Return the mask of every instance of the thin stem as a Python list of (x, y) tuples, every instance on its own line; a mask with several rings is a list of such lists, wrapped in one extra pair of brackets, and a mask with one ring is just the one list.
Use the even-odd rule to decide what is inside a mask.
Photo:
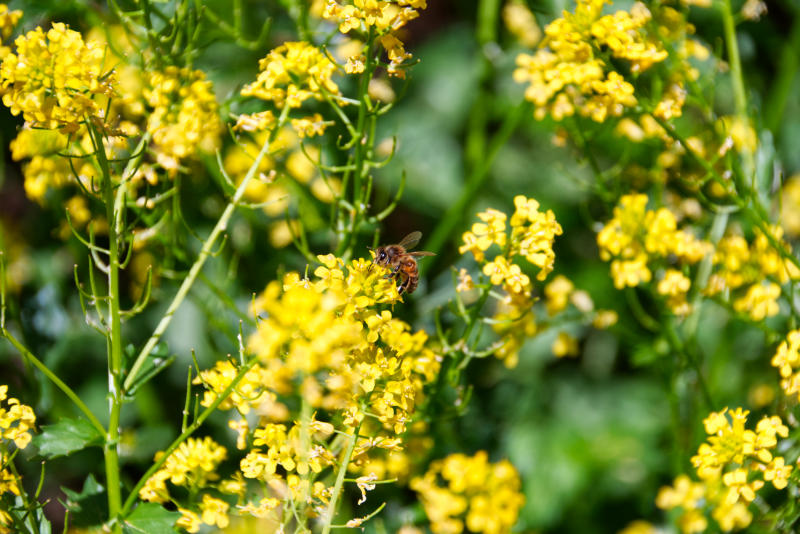
[(339, 469), (329, 504), (324, 516), (325, 520), (325, 524), (323, 529), (322, 534), (329, 534), (335, 515), (346, 474), (357, 440), (361, 425), (359, 424), (349, 437)]
[(154, 348), (169, 325), (176, 311), (182, 303), (196, 279), (205, 262), (212, 253), (215, 242), (226, 228), (229, 221), (239, 203), (250, 181), (255, 175), (262, 159), (268, 154), (270, 146), (278, 132), (286, 121), (289, 109), (287, 105), (283, 110), (276, 126), (267, 140), (234, 194), (211, 233), (204, 243), (199, 254), (164, 315), (136, 359), (124, 382), (124, 390), (128, 390), (136, 380), (137, 374), (146, 359)]
[(108, 233), (109, 244), (108, 251), (108, 312), (110, 324), (108, 326), (108, 357), (109, 421), (104, 447), (104, 454), (109, 512), (109, 517), (113, 522), (115, 532), (122, 533), (121, 524), (116, 520), (121, 507), (120, 471), (118, 446), (119, 442), (119, 428), (123, 396), (121, 391), (122, 363), (122, 340), (119, 295), (119, 239), (122, 228), (122, 202), (116, 202), (120, 197), (124, 197), (124, 183), (120, 185), (120, 195), (115, 198), (114, 186), (101, 134), (92, 124), (87, 122), (94, 146), (96, 158), (103, 175), (102, 189), (107, 218), (109, 222)]
[(20, 353), (26, 360), (39, 370), (74, 403), (77, 408), (85, 415), (87, 419), (98, 431), (102, 436), (106, 436), (106, 430), (100, 422), (87, 406), (69, 386), (65, 383), (31, 352), (5, 328), (0, 328), (0, 337), (6, 338)]
[(210, 405), (201, 412), (191, 425), (190, 425), (165, 449), (159, 459), (154, 462), (133, 488), (122, 506), (121, 515), (125, 516), (130, 512), (132, 507), (137, 500), (139, 491), (149, 479), (166, 461), (173, 452), (189, 437), (199, 428), (202, 424), (218, 407), (221, 403), (225, 401), (238, 384), (257, 361), (255, 357), (240, 368), (237, 374), (230, 383), (217, 397)]
[[(721, 8), (725, 38), (728, 54), (737, 116), (742, 123), (749, 125), (749, 117), (747, 111), (747, 98), (736, 34), (735, 23), (730, 0), (722, 0)], [(752, 150), (746, 149), (742, 153), (746, 174), (751, 175), (751, 180), (755, 180), (754, 165)]]

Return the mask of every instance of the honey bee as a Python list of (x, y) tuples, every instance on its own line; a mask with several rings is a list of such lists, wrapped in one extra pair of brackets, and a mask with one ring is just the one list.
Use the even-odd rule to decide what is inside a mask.
[(422, 235), (418, 230), (409, 234), (397, 244), (382, 246), (375, 249), (374, 263), (391, 267), (392, 271), (387, 277), (399, 279), (398, 290), (400, 294), (404, 292), (411, 293), (416, 289), (419, 278), (417, 262), (415, 258), (425, 256), (434, 256), (435, 253), (424, 251), (409, 252), (408, 250), (417, 245)]

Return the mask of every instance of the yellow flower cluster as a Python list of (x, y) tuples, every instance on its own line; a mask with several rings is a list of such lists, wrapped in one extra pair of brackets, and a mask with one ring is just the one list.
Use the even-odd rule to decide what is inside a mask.
[[(239, 415), (231, 418), (228, 425), (238, 433), (237, 448), (248, 451), (240, 463), (241, 477), (260, 481), (281, 495), (291, 495), (291, 500), (308, 504), (309, 513), (327, 506), (332, 489), (314, 477), (337, 462), (334, 435), (358, 433), (350, 466), (374, 480), (369, 451), (401, 451), (403, 434), (421, 397), (423, 384), (435, 379), (441, 360), (428, 345), (428, 336), (422, 331), (412, 332), (410, 326), (379, 306), (397, 303), (401, 299), (385, 268), (361, 258), (346, 265), (331, 254), (319, 257), (321, 265), (315, 270), (313, 279), (302, 278), (296, 273), (287, 274), (282, 283), (272, 282), (254, 302), (254, 312), (259, 318), (258, 327), (247, 343), (247, 350), (259, 359), (245, 375), (230, 397), (220, 405), (221, 409), (234, 409)], [(222, 362), (196, 379), (208, 388), (202, 402), (208, 406), (231, 382), (238, 372), (230, 362)], [(282, 505), (271, 491), (248, 500), (238, 513), (264, 516)], [(302, 415), (294, 424), (284, 424), (290, 417), (290, 406), (307, 405), (315, 414)], [(364, 492), (373, 484), (365, 478), (359, 486)]]
[[(31, 407), (21, 403), (16, 398), (8, 397), (8, 385), (0, 385), (0, 444), (0, 499), (7, 492), (15, 496), (20, 497), (20, 489), (17, 476), (9, 468), (8, 463), (12, 461), (13, 455), (9, 455), (9, 444), (5, 441), (12, 442), (20, 449), (25, 449), (32, 439), (31, 434), (36, 421), (35, 415)], [(0, 509), (0, 533), (14, 532), (11, 528), (13, 524), (12, 518), (7, 511)]]
[(536, 105), (535, 115), (538, 120), (549, 114), (558, 121), (577, 113), (602, 123), (608, 116), (621, 116), (624, 110), (637, 104), (633, 86), (603, 58), (607, 55), (628, 62), (631, 72), (638, 73), (665, 59), (667, 55), (645, 31), (646, 26), (653, 16), (642, 2), (635, 2), (630, 11), (619, 11), (612, 15), (602, 16), (602, 8), (607, 0), (578, 0), (574, 13), (564, 12), (563, 16), (545, 27), (545, 37), (535, 55), (521, 54), (516, 58), (518, 67), (514, 74), (516, 82), (529, 84), (524, 96)]
[(241, 91), (241, 95), (255, 97), (272, 102), (278, 108), (282, 108), (285, 104), (292, 108), (299, 108), (308, 99), (323, 99), (322, 91), (338, 96), (339, 88), (332, 79), (337, 66), (320, 49), (306, 42), (286, 42), (268, 53), (259, 63), (259, 73), (255, 82), (247, 85)]
[(143, 92), (143, 96), (148, 106), (152, 109), (147, 116), (147, 131), (151, 133), (157, 162), (171, 175), (176, 174), (181, 161), (199, 151), (212, 152), (218, 147), (222, 124), (219, 117), (218, 106), (211, 83), (202, 71), (168, 66), (164, 70), (150, 73), (148, 83)]
[(787, 396), (792, 396), (797, 395), (800, 399), (800, 352), (800, 330), (792, 330), (787, 334), (786, 339), (781, 342), (776, 351), (770, 363), (778, 369), (781, 377), (781, 386)]
[(424, 476), (412, 479), (411, 486), (418, 494), (431, 524), (431, 531), (437, 534), (458, 534), (467, 529), (474, 533), (497, 534), (509, 532), (517, 520), (519, 511), (524, 503), (524, 497), (519, 490), (521, 485), (518, 473), (512, 464), (506, 460), (489, 464), (487, 452), (480, 451), (471, 457), (463, 454), (453, 454), (441, 460), (432, 462)]
[[(328, 0), (322, 14), (324, 18), (338, 23), (340, 32), (346, 34), (352, 31), (367, 34), (375, 34), (387, 54), (389, 61), (386, 72), (391, 76), (405, 78), (404, 66), (413, 56), (406, 51), (396, 32), (410, 21), (420, 16), (418, 10), (427, 9), (427, 0), (354, 0), (350, 1)], [(362, 54), (348, 58), (346, 69), (348, 73), (363, 73), (365, 59)]]
[[(181, 444), (167, 459), (164, 464), (146, 483), (139, 491), (140, 498), (146, 501), (161, 503), (168, 502), (171, 498), (166, 482), (170, 481), (171, 485), (185, 487), (193, 492), (206, 487), (209, 482), (215, 481), (218, 477), (216, 472), (217, 466), (228, 456), (225, 448), (215, 442), (208, 436), (202, 439), (189, 438)], [(163, 452), (155, 454), (155, 462), (163, 457)]]
[(46, 33), (38, 27), (15, 40), (16, 51), (6, 55), (0, 67), (0, 88), (4, 103), (14, 115), (22, 114), (25, 119), (38, 127), (49, 128), (62, 128), (69, 131), (75, 131), (82, 122), (88, 119), (95, 119), (102, 122), (104, 109), (93, 96), (100, 95), (111, 97), (114, 92), (114, 75), (104, 63), (106, 53), (103, 47), (91, 42), (85, 43), (80, 33), (70, 30), (64, 23), (54, 23)]
[[(521, 273), (520, 269), (509, 261), (517, 255), (523, 256), (532, 264), (539, 268), (537, 280), (544, 280), (553, 268), (555, 257), (552, 247), (555, 237), (561, 234), (562, 230), (551, 210), (539, 212), (539, 203), (535, 200), (519, 195), (514, 198), (515, 211), (510, 220), (511, 235), (507, 242), (506, 214), (497, 210), (490, 209), (477, 215), (483, 222), (473, 224), (471, 231), (465, 232), (462, 237), (464, 244), (458, 249), (461, 254), (471, 252), (477, 261), (485, 264), (483, 270), (485, 275), (490, 276), (495, 285), (503, 285), (511, 293), (523, 293), (529, 290), (530, 279)], [(496, 257), (494, 261), (486, 263), (484, 254), (493, 244), (497, 244), (503, 251), (503, 255)]]
[[(611, 261), (611, 273), (616, 288), (633, 287), (652, 281), (654, 268), (673, 260), (687, 266), (697, 263), (713, 250), (711, 244), (698, 239), (688, 232), (677, 228), (677, 220), (673, 213), (664, 207), (654, 211), (647, 209), (648, 196), (641, 194), (623, 195), (611, 218), (596, 236), (601, 258), (606, 261)], [(684, 314), (689, 311), (685, 298), (690, 286), (690, 281), (681, 270), (668, 267), (658, 285), (658, 292), (665, 297), (667, 304), (675, 313)]]
[[(531, 297), (533, 288), (531, 280), (513, 260), (517, 256), (523, 256), (530, 263), (538, 267), (537, 280), (544, 280), (554, 267), (555, 255), (552, 248), (556, 236), (563, 232), (551, 209), (545, 212), (539, 211), (539, 202), (519, 195), (514, 198), (515, 210), (510, 219), (511, 232), (508, 236), (507, 214), (491, 208), (477, 215), (482, 222), (477, 222), (462, 236), (463, 244), (458, 250), (462, 254), (470, 252), (482, 266), (482, 272), (493, 285), (502, 286), (508, 297), (500, 302), (494, 318), (494, 330), (504, 338), (504, 342), (494, 354), (509, 367), (514, 367), (517, 362), (518, 351), (525, 339), (537, 332)], [(484, 253), (493, 245), (497, 245), (502, 251), (488, 262)], [(473, 283), (470, 277), (464, 272), (461, 288), (468, 289)]]
[[(709, 280), (707, 291), (708, 295), (719, 295), (734, 290), (738, 296), (733, 302), (733, 308), (740, 313), (747, 313), (753, 321), (759, 321), (777, 314), (779, 310), (778, 300), (781, 294), (781, 289), (779, 285), (798, 278), (800, 273), (791, 261), (785, 259), (763, 232), (756, 230), (754, 240), (749, 243), (742, 235), (732, 234), (723, 237), (717, 245), (714, 257), (714, 271)], [(775, 226), (772, 230), (772, 236), (786, 251), (791, 249), (782, 239), (782, 229)]]
[(655, 503), (662, 509), (669, 510), (680, 508), (682, 512), (678, 522), (683, 533), (703, 532), (708, 526), (704, 510), (710, 509), (712, 517), (723, 531), (747, 527), (753, 519), (748, 507), (766, 482), (771, 482), (776, 489), (780, 490), (786, 487), (793, 467), (785, 464), (784, 457), (772, 455), (778, 444), (778, 437), (788, 437), (788, 429), (778, 416), (764, 417), (757, 423), (755, 431), (746, 429), (745, 425), (749, 412), (740, 408), (730, 411), (726, 408), (721, 411), (712, 413), (704, 420), (705, 430), (709, 437), (699, 448), (692, 461), (701, 482), (693, 482), (686, 474), (677, 477), (673, 486), (661, 488)]

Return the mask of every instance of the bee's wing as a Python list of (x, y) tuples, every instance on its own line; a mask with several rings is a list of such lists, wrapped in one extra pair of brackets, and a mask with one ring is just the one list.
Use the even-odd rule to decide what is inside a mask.
[(414, 257), (431, 256), (435, 256), (436, 254), (432, 252), (426, 251), (416, 251), (408, 253), (409, 255)]
[(412, 248), (418, 244), (423, 234), (419, 231), (415, 231), (405, 236), (399, 244), (397, 245), (407, 250)]

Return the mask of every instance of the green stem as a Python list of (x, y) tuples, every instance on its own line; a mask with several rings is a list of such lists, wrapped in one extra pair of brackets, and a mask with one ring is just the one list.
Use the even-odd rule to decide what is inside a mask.
[[(342, 184), (347, 184), (347, 176), (352, 175), (352, 200), (349, 208), (342, 205), (340, 209), (340, 214), (346, 214), (337, 221), (338, 242), (335, 255), (342, 257), (346, 263), (349, 259), (365, 208), (370, 199), (364, 198), (365, 188), (362, 182), (368, 178), (369, 168), (368, 160), (371, 155), (372, 145), (366, 128), (368, 116), (371, 112), (372, 105), (368, 93), (369, 82), (372, 78), (376, 65), (374, 40), (375, 36), (371, 28), (367, 39), (368, 45), (366, 55), (365, 71), (360, 74), (359, 85), (359, 107), (354, 136), (353, 157), (348, 159), (348, 168), (352, 164), (352, 169), (347, 172)], [(342, 218), (349, 218), (349, 223), (344, 225)]]
[(733, 87), (737, 115), (743, 118), (747, 116), (747, 103), (746, 92), (743, 80), (740, 57), (736, 35), (735, 23), (730, 0), (722, 0), (721, 4), (722, 19)]
[(95, 427), (102, 436), (106, 436), (106, 431), (102, 424), (74, 391), (33, 354), (5, 328), (0, 328), (0, 336), (5, 338), (19, 351), (21, 355), (35, 367), (41, 371), (49, 380), (65, 394), (86, 417), (89, 422)]
[[(744, 82), (736, 32), (735, 23), (730, 0), (722, 0), (721, 7), (723, 25), (733, 87), (736, 114), (741, 122), (746, 125), (750, 124), (747, 108), (747, 96)], [(753, 153), (748, 148), (742, 152), (746, 174), (751, 175), (751, 179), (755, 180)]]
[(173, 452), (189, 437), (199, 428), (202, 424), (218, 407), (223, 402), (224, 402), (251, 368), (255, 365), (258, 359), (254, 357), (240, 368), (237, 374), (230, 383), (216, 398), (211, 404), (200, 413), (193, 423), (186, 428), (163, 452), (159, 459), (154, 462), (133, 488), (125, 501), (121, 511), (121, 516), (126, 517), (137, 500), (139, 491), (154, 473), (159, 470)]
[(349, 437), (339, 469), (336, 480), (328, 507), (324, 515), (324, 526), (322, 534), (329, 534), (337, 510), (338, 502), (343, 486), (346, 474), (357, 440), (361, 425), (359, 424), (354, 430), (353, 434)]
[(96, 157), (103, 176), (102, 189), (107, 218), (109, 222), (108, 233), (109, 244), (108, 275), (108, 348), (109, 420), (104, 447), (104, 454), (109, 515), (113, 523), (114, 532), (122, 533), (121, 524), (116, 520), (121, 507), (121, 493), (119, 455), (118, 449), (119, 441), (119, 428), (123, 397), (121, 389), (122, 367), (122, 340), (119, 295), (119, 239), (122, 228), (122, 203), (117, 203), (117, 198), (124, 197), (124, 182), (120, 184), (120, 195), (115, 197), (115, 189), (101, 134), (96, 128), (87, 121), (88, 129), (92, 138)]
[(182, 303), (196, 279), (205, 262), (211, 254), (216, 241), (226, 228), (231, 217), (239, 204), (250, 181), (256, 174), (261, 161), (268, 153), (273, 140), (287, 119), (289, 109), (287, 105), (283, 110), (276, 126), (267, 140), (234, 194), (209, 236), (204, 243), (199, 254), (164, 315), (136, 359), (124, 382), (124, 391), (129, 390), (134, 383), (140, 370), (146, 359), (154, 348), (169, 325), (176, 311)]

